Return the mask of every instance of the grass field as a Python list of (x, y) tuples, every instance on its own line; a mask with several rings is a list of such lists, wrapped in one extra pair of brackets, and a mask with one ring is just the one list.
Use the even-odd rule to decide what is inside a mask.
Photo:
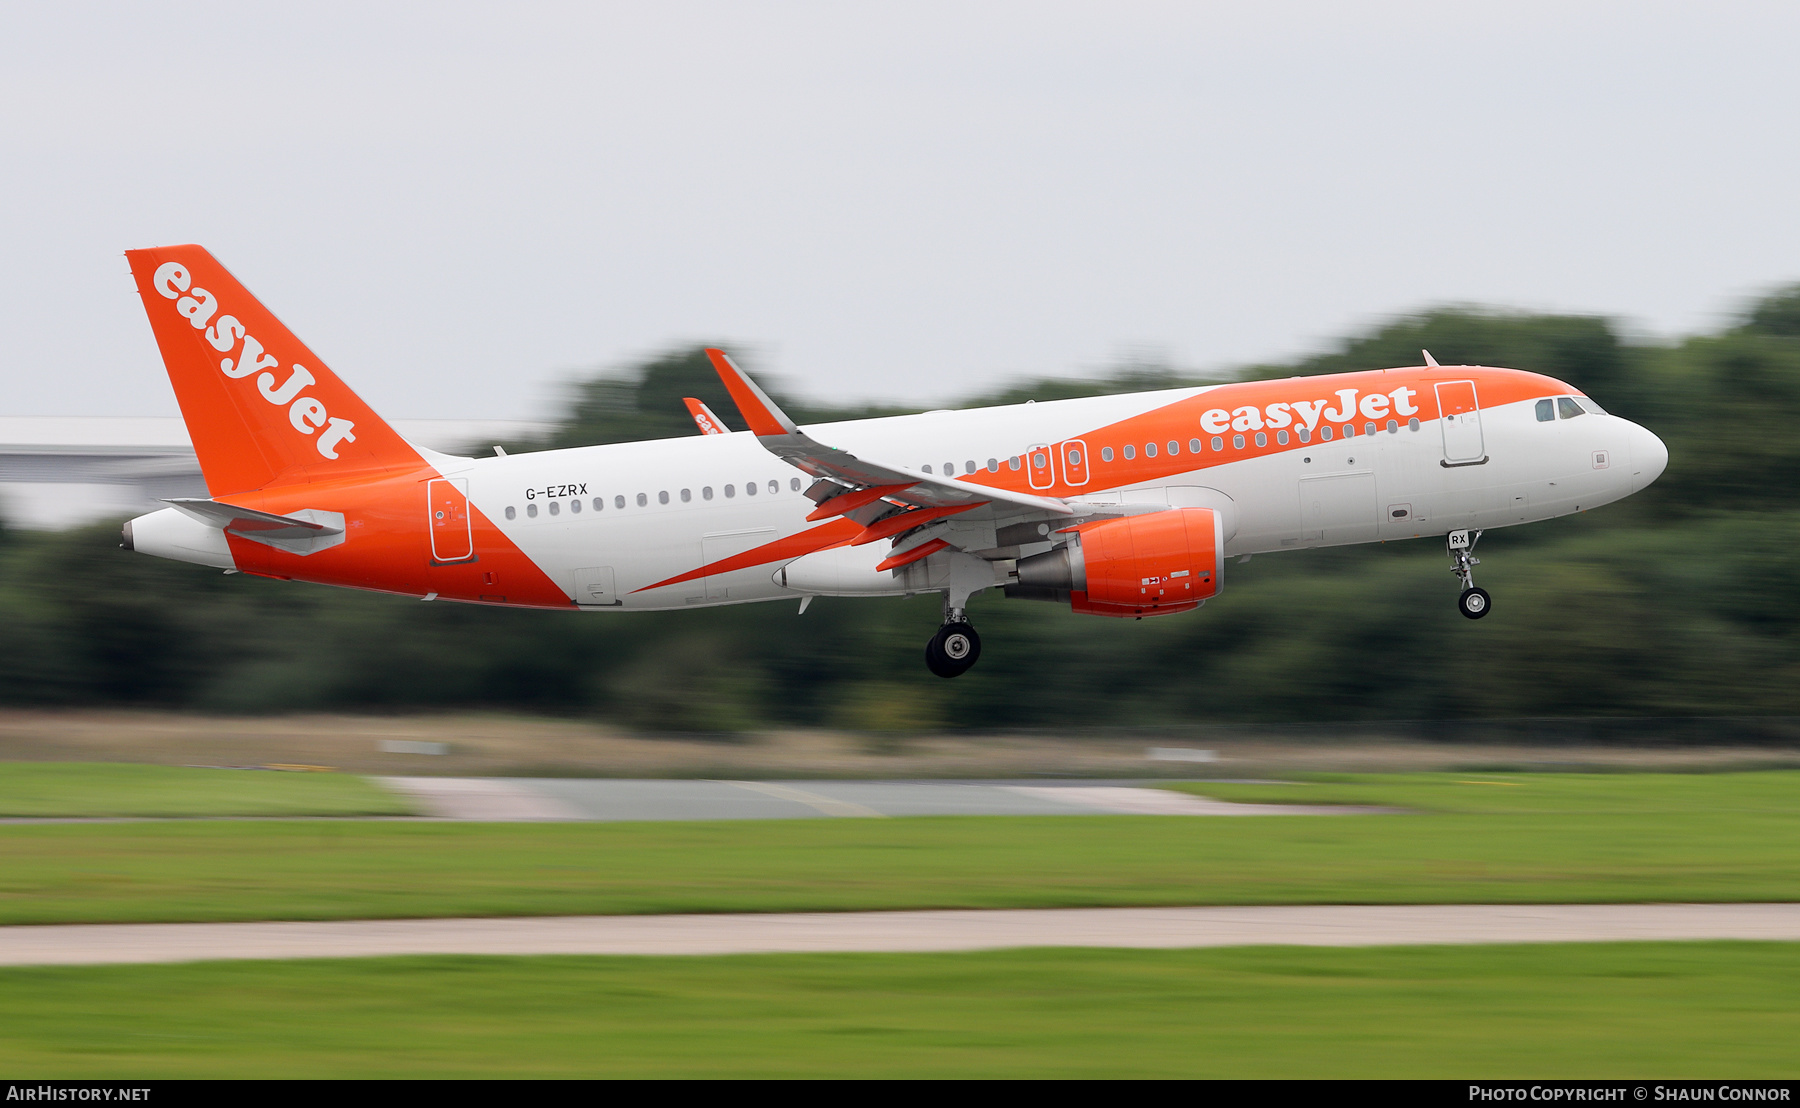
[(0, 817), (368, 816), (410, 814), (411, 804), (361, 777), (330, 773), (255, 772), (242, 770), (80, 762), (34, 763), (0, 762)]
[[(1800, 900), (1800, 773), (1703, 775), (1525, 775), (1342, 782), (1357, 801), (1418, 808), (1418, 814), (1332, 817), (967, 817), (621, 824), (481, 824), (336, 821), (17, 825), (0, 827), (0, 923), (178, 920), (312, 919), (435, 916), (1191, 904), (1694, 901)], [(1314, 800), (1335, 785), (1292, 786)]]
[(1800, 944), (1697, 943), (1356, 949), (1247, 948), (1193, 951), (1032, 950), (965, 954), (743, 956), (706, 958), (423, 958), (0, 970), (0, 1070), (42, 1077), (980, 1076), (1411, 1077), (1794, 1077), (1800, 1074)]

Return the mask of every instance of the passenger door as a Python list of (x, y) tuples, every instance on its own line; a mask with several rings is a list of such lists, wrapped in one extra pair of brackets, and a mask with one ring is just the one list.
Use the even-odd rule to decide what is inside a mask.
[(466, 491), (466, 482), (461, 479), (433, 479), (428, 484), (428, 519), (432, 560), (440, 564), (469, 560), (473, 556), (471, 526)]
[(1440, 382), (1435, 387), (1443, 438), (1444, 462), (1450, 466), (1476, 464), (1485, 461), (1482, 427), (1475, 384), (1471, 381)]

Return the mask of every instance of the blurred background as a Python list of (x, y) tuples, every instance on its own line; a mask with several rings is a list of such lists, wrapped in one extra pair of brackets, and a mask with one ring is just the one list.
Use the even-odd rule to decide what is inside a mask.
[[(1791, 217), (1798, 151), (1772, 128), (1800, 92), (1787, 52), (1800, 18), (1789, 5), (1515, 4), (1500, 12), (1395, 1), (1342, 5), (735, 5), (308, 5), (303, 13), (208, 4), (5, 6), (0, 44), (0, 334), (0, 706), (181, 709), (212, 713), (503, 711), (578, 718), (649, 731), (721, 732), (794, 727), (897, 731), (1413, 721), (1434, 736), (1461, 720), (1634, 719), (1640, 736), (1785, 735), (1800, 687), (1800, 516), (1793, 493), (1800, 463), (1800, 226)], [(1603, 512), (1488, 535), (1480, 580), (1497, 598), (1492, 619), (1463, 621), (1436, 541), (1290, 554), (1228, 567), (1224, 596), (1197, 614), (1126, 624), (986, 595), (974, 602), (987, 650), (971, 675), (945, 683), (918, 664), (938, 603), (821, 599), (802, 617), (785, 605), (637, 616), (557, 616), (476, 609), (215, 574), (118, 550), (117, 521), (194, 481), (165, 377), (120, 254), (126, 247), (204, 242), (377, 408), (434, 446), (524, 450), (694, 433), (679, 398), (698, 395), (738, 425), (697, 349), (726, 342), (805, 420), (1415, 363), (1423, 346), (1442, 360), (1519, 367), (1563, 378), (1666, 439), (1672, 460), (1657, 486)]]

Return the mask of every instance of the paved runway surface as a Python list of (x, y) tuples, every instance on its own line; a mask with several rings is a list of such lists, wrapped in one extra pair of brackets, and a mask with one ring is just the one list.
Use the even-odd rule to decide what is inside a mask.
[(947, 951), (1049, 946), (1175, 948), (1253, 945), (1341, 946), (1730, 939), (1800, 941), (1800, 903), (1798, 904), (1544, 905), (1300, 906), (555, 917), (545, 918), (44, 926), (0, 927), (0, 965), (58, 965), (435, 954), (536, 955), (555, 954), (686, 955), (786, 952)]
[(1242, 815), (1340, 815), (1377, 810), (1334, 806), (1251, 805), (1230, 803), (1163, 789), (1089, 784), (1030, 785), (952, 782), (840, 781), (769, 781), (387, 777), (378, 780), (421, 803), (430, 814), (443, 818), (494, 821), (565, 820), (712, 820), (943, 815), (1030, 815), (1141, 814), (1209, 816)]

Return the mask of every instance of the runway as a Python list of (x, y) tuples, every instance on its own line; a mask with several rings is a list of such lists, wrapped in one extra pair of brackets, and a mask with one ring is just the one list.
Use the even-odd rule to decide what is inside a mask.
[(1762, 904), (1490, 905), (1205, 907), (561, 917), (313, 922), (18, 926), (0, 928), (0, 965), (33, 966), (414, 955), (702, 955), (769, 953), (964, 951), (1053, 946), (1159, 949), (1257, 945), (1344, 946), (1699, 940), (1800, 940), (1800, 903)]
[(1337, 806), (1261, 805), (1231, 803), (1164, 789), (1101, 783), (1034, 784), (940, 781), (797, 780), (791, 781), (537, 778), (385, 777), (378, 781), (415, 801), (436, 818), (493, 821), (584, 821), (869, 818), (939, 815), (1063, 815), (1124, 814), (1213, 816), (1346, 815), (1386, 810)]

